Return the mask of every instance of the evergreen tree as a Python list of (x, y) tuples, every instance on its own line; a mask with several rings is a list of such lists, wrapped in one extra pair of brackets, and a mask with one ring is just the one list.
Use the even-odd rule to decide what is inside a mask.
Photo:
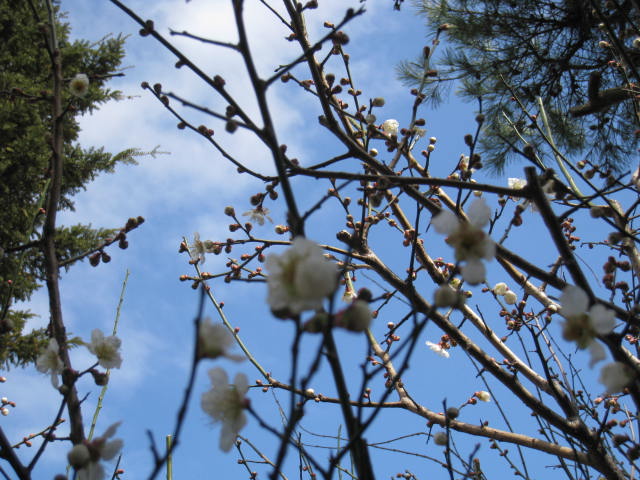
[[(28, 300), (34, 291), (39, 288), (44, 277), (43, 254), (40, 247), (43, 207), (49, 179), (49, 163), (51, 155), (51, 89), (52, 81), (51, 62), (46, 49), (42, 26), (47, 20), (45, 2), (0, 0), (0, 83), (0, 366), (23, 365), (33, 361), (46, 339), (44, 330), (23, 333), (25, 322), (32, 314), (27, 310), (15, 307), (16, 302)], [(124, 38), (120, 36), (104, 39), (95, 45), (83, 40), (70, 42), (69, 37), (70, 25), (61, 22), (57, 27), (65, 79), (71, 80), (76, 74), (85, 73), (90, 81), (88, 92), (82, 99), (65, 90), (64, 145), (65, 163), (62, 188), (61, 209), (74, 209), (73, 197), (100, 173), (113, 171), (118, 162), (133, 162), (137, 151), (132, 149), (113, 156), (102, 149), (84, 148), (76, 143), (79, 131), (77, 117), (91, 111), (107, 101), (119, 98), (121, 94), (105, 87), (122, 62)], [(67, 268), (78, 258), (82, 258), (113, 234), (114, 230), (92, 228), (90, 224), (58, 228), (56, 239), (59, 261)]]
[[(640, 63), (640, 4), (634, 0), (420, 0), (419, 11), (426, 16), (430, 28), (447, 41), (444, 51), (436, 49), (437, 64), (429, 64), (431, 58), (428, 54), (416, 62), (405, 62), (399, 68), (402, 78), (412, 85), (422, 84), (427, 98), (436, 104), (442, 100), (444, 91), (456, 81), (460, 82), (462, 95), (470, 99), (481, 99), (484, 127), (482, 143), (490, 164), (499, 171), (516, 151), (530, 157), (533, 150), (542, 156), (543, 140), (535, 130), (530, 115), (540, 115), (542, 103), (555, 141), (562, 151), (579, 155), (595, 164), (620, 169), (637, 153), (638, 115), (636, 96), (640, 92), (634, 83), (640, 80), (637, 67)], [(533, 146), (535, 150), (523, 149), (526, 144)], [(542, 126), (541, 118), (537, 118), (538, 125)]]

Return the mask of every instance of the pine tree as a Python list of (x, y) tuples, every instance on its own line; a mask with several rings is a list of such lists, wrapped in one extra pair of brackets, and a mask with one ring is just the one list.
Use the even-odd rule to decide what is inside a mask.
[[(516, 152), (528, 156), (523, 146), (528, 144), (542, 157), (544, 141), (532, 122), (532, 115), (541, 115), (543, 106), (556, 144), (564, 152), (577, 155), (598, 165), (622, 169), (637, 152), (639, 123), (636, 96), (640, 91), (634, 84), (640, 80), (637, 67), (640, 63), (640, 5), (634, 0), (422, 0), (419, 5), (420, 13), (426, 16), (430, 29), (436, 32), (435, 65), (429, 55), (414, 62), (405, 62), (399, 66), (401, 77), (411, 85), (422, 84), (427, 98), (436, 104), (442, 101), (444, 92), (459, 80), (461, 94), (472, 101), (481, 98), (484, 127), (482, 142), (489, 164), (499, 171)], [(537, 125), (542, 126), (541, 118), (536, 118)], [(437, 46), (441, 38), (446, 45)]]
[[(51, 154), (51, 62), (44, 44), (43, 26), (47, 20), (44, 2), (0, 0), (0, 83), (0, 355), (0, 364), (6, 368), (11, 365), (24, 365), (34, 360), (46, 340), (46, 331), (23, 332), (24, 324), (32, 315), (29, 311), (15, 306), (18, 301), (27, 301), (40, 286), (44, 275), (43, 256), (40, 246), (44, 199), (49, 179), (49, 161)], [(99, 174), (113, 171), (117, 163), (132, 163), (137, 152), (134, 148), (113, 156), (102, 149), (84, 148), (77, 144), (79, 130), (77, 117), (92, 111), (105, 102), (120, 98), (122, 93), (106, 88), (109, 79), (116, 75), (124, 54), (124, 37), (118, 36), (104, 39), (95, 45), (83, 40), (69, 41), (69, 24), (60, 21), (57, 27), (65, 79), (70, 79), (80, 72), (86, 74), (90, 80), (89, 90), (86, 96), (78, 98), (65, 91), (65, 163), (62, 188), (61, 209), (74, 209), (73, 197)], [(93, 228), (89, 225), (77, 225), (69, 227), (60, 227), (55, 235), (59, 261), (67, 268), (79, 257), (93, 249), (114, 233), (113, 229)]]

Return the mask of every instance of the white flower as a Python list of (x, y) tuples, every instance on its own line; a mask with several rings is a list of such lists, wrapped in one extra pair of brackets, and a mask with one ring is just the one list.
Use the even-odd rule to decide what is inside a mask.
[(64, 365), (59, 355), (59, 347), (56, 339), (52, 338), (44, 352), (39, 356), (36, 362), (36, 367), (39, 372), (44, 373), (51, 373), (51, 381), (54, 388), (58, 388), (59, 385), (58, 374), (63, 373)]
[(209, 317), (200, 322), (198, 337), (198, 350), (200, 358), (209, 358), (214, 359), (220, 357), (224, 357), (236, 361), (243, 361), (244, 357), (227, 353), (234, 342), (232, 335), (224, 325), (213, 323)]
[(242, 216), (250, 216), (249, 221), (257, 223), (262, 226), (265, 222), (265, 217), (270, 223), (274, 223), (268, 214), (269, 210), (260, 206), (254, 209), (244, 212)]
[(512, 189), (522, 189), (527, 186), (527, 182), (525, 179), (515, 178), (508, 178), (508, 187)]
[(504, 300), (506, 304), (510, 305), (514, 305), (517, 301), (517, 297), (516, 293), (510, 290), (504, 294)]
[(200, 239), (199, 233), (195, 231), (194, 235), (194, 239), (189, 249), (190, 257), (191, 255), (192, 260), (198, 260), (200, 264), (204, 264), (206, 259), (205, 256), (206, 249), (204, 243)]
[(601, 373), (598, 381), (605, 386), (608, 394), (612, 394), (622, 392), (625, 387), (630, 384), (634, 377), (632, 370), (627, 366), (620, 362), (614, 362), (606, 365), (601, 369)]
[(457, 261), (467, 261), (461, 268), (462, 277), (470, 284), (477, 284), (483, 281), (486, 271), (481, 259), (491, 260), (495, 255), (495, 244), (491, 239), (482, 229), (489, 221), (492, 212), (483, 198), (477, 198), (470, 206), (468, 210), (469, 223), (460, 221), (454, 213), (448, 210), (444, 210), (434, 217), (431, 222), (438, 233), (449, 235), (446, 240), (455, 250), (455, 257)]
[(563, 336), (567, 341), (575, 341), (579, 349), (589, 348), (592, 357), (590, 362), (591, 366), (605, 357), (603, 347), (595, 345), (597, 335), (605, 335), (611, 332), (615, 326), (615, 312), (599, 304), (593, 305), (587, 312), (589, 301), (587, 294), (578, 287), (569, 285), (564, 289), (560, 298), (561, 306), (560, 314), (567, 320), (563, 326)]
[(220, 441), (220, 449), (227, 452), (231, 449), (239, 431), (245, 426), (247, 420), (244, 412), (247, 402), (245, 395), (248, 390), (248, 384), (247, 377), (239, 372), (235, 377), (233, 385), (229, 385), (226, 372), (218, 367), (208, 371), (213, 386), (211, 390), (202, 394), (201, 399), (201, 408), (216, 422), (222, 422), (222, 427)]
[(479, 391), (475, 393), (475, 395), (480, 401), (487, 402), (491, 401), (491, 396), (489, 392), (485, 391)]
[(5, 407), (1, 408), (0, 409), (0, 413), (4, 416), (5, 416), (9, 415), (10, 411)]
[(440, 345), (429, 341), (425, 341), (426, 345), (434, 352), (438, 354), (440, 356), (444, 358), (449, 358), (450, 356), (449, 352)]
[(102, 480), (106, 477), (104, 468), (100, 462), (104, 460), (108, 461), (113, 459), (119, 452), (122, 449), (123, 443), (122, 439), (107, 440), (114, 435), (120, 423), (120, 421), (110, 426), (104, 434), (100, 437), (95, 438), (91, 441), (76, 445), (72, 449), (68, 454), (68, 462), (77, 470), (77, 480)]
[(504, 296), (507, 291), (508, 291), (508, 287), (506, 283), (502, 282), (496, 284), (493, 288), (493, 293), (496, 295), (500, 296)]
[(104, 335), (99, 329), (92, 330), (91, 343), (86, 345), (90, 352), (94, 354), (98, 359), (99, 365), (106, 369), (115, 368), (120, 368), (122, 362), (122, 358), (119, 351), (121, 341), (117, 336), (113, 335), (106, 337)]
[(323, 256), (321, 248), (317, 244), (302, 237), (296, 237), (293, 241), (291, 247), (280, 255), (272, 254), (267, 257), (266, 266), (269, 275), (267, 280), (268, 286), (268, 300), (271, 310), (278, 316), (285, 316), (295, 315), (307, 310), (315, 310), (321, 308), (323, 299), (333, 293), (338, 285), (338, 267)]
[(80, 73), (75, 75), (71, 81), (69, 86), (71, 93), (75, 96), (80, 97), (84, 97), (88, 93), (89, 85), (89, 79), (87, 75), (83, 73)]
[(393, 119), (389, 119), (385, 121), (384, 121), (382, 125), (382, 129), (386, 135), (397, 135), (398, 133), (399, 123), (397, 120)]

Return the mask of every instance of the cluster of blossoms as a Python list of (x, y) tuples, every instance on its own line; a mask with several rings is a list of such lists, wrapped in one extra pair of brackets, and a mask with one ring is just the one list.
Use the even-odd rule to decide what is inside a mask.
[(455, 249), (455, 257), (457, 262), (465, 262), (461, 268), (462, 277), (470, 284), (475, 285), (484, 281), (486, 274), (486, 269), (481, 259), (490, 260), (495, 257), (495, 242), (481, 229), (490, 221), (491, 211), (483, 198), (478, 198), (470, 206), (468, 212), (469, 222), (461, 221), (452, 211), (444, 210), (434, 217), (431, 222), (438, 233), (448, 235), (446, 242)]
[(241, 373), (236, 374), (233, 384), (229, 384), (228, 377), (224, 370), (218, 367), (208, 371), (212, 386), (211, 390), (201, 394), (201, 407), (214, 421), (222, 423), (220, 442), (219, 447), (227, 453), (232, 447), (240, 430), (244, 427), (247, 421), (244, 411), (248, 404), (248, 400), (245, 396), (248, 390), (248, 381), (246, 376)]
[[(98, 364), (106, 369), (115, 368), (120, 368), (122, 362), (122, 358), (119, 350), (121, 343), (120, 339), (114, 335), (105, 337), (103, 333), (97, 329), (92, 330), (91, 342), (85, 344), (89, 351), (97, 357)], [(54, 388), (58, 388), (59, 384), (58, 375), (62, 373), (64, 369), (64, 364), (59, 354), (59, 346), (56, 338), (51, 338), (47, 347), (36, 360), (36, 367), (39, 372), (44, 373), (49, 373), (51, 376), (51, 381)]]
[(110, 426), (102, 436), (76, 445), (70, 450), (67, 456), (69, 464), (77, 471), (77, 480), (103, 480), (105, 477), (105, 471), (101, 461), (103, 460), (108, 461), (114, 459), (123, 447), (123, 441), (119, 439), (108, 440), (115, 434), (120, 422)]
[(338, 285), (338, 270), (336, 265), (325, 258), (320, 247), (315, 243), (302, 237), (296, 237), (292, 242), (291, 247), (280, 255), (274, 254), (269, 255), (266, 260), (266, 268), (269, 274), (268, 279), (268, 302), (273, 313), (280, 318), (286, 318), (297, 315), (304, 311), (321, 309), (324, 299), (335, 291)]
[(510, 305), (514, 305), (517, 301), (517, 295), (511, 290), (509, 288), (504, 282), (499, 282), (501, 283), (496, 284), (492, 290), (496, 296), (502, 296), (506, 304)]

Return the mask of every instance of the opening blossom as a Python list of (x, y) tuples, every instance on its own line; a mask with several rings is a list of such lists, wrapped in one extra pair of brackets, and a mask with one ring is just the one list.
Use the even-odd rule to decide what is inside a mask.
[(89, 79), (87, 75), (83, 73), (79, 73), (74, 76), (70, 83), (69, 87), (72, 95), (79, 97), (84, 97), (88, 93), (89, 85)]
[(207, 371), (213, 386), (211, 390), (202, 394), (201, 399), (201, 408), (213, 419), (214, 423), (221, 422), (222, 426), (219, 447), (226, 452), (230, 451), (240, 430), (244, 427), (247, 421), (244, 411), (248, 400), (244, 398), (248, 390), (248, 380), (244, 374), (238, 373), (234, 379), (234, 384), (229, 385), (227, 374), (223, 369), (217, 367)]
[(198, 350), (200, 358), (209, 358), (214, 359), (220, 357), (225, 357), (231, 360), (238, 361), (243, 361), (244, 357), (238, 355), (234, 355), (228, 352), (234, 341), (232, 336), (228, 329), (223, 325), (213, 323), (209, 317), (200, 322), (198, 337)]
[(264, 225), (266, 218), (271, 224), (273, 221), (269, 215), (269, 209), (259, 206), (254, 209), (244, 212), (242, 216), (249, 216), (249, 221), (257, 223), (261, 226)]
[(430, 341), (426, 341), (426, 345), (434, 352), (440, 356), (444, 358), (449, 358), (450, 356), (449, 352), (440, 345), (441, 344), (434, 343)]
[(122, 358), (119, 349), (121, 344), (121, 340), (117, 336), (113, 335), (106, 337), (104, 335), (99, 329), (92, 330), (91, 343), (87, 344), (87, 348), (98, 358), (99, 365), (106, 369), (116, 368), (120, 368), (122, 362)]
[(384, 121), (382, 125), (382, 129), (386, 135), (398, 135), (399, 123), (397, 120), (393, 119), (389, 119), (385, 121)]
[(190, 256), (194, 260), (199, 260), (199, 264), (204, 264), (206, 259), (205, 256), (206, 250), (204, 242), (200, 241), (200, 236), (198, 232), (194, 232), (194, 239), (192, 244), (189, 249)]
[(116, 457), (123, 446), (123, 442), (121, 439), (107, 440), (115, 434), (120, 422), (110, 426), (102, 436), (95, 438), (91, 441), (75, 445), (67, 455), (69, 463), (77, 470), (77, 480), (103, 480), (105, 477), (105, 470), (101, 463), (101, 460), (109, 461)]
[(444, 210), (434, 217), (431, 222), (438, 233), (449, 235), (445, 241), (455, 249), (455, 257), (457, 261), (465, 261), (461, 268), (462, 277), (470, 284), (475, 285), (483, 282), (487, 271), (481, 259), (490, 260), (495, 257), (495, 242), (481, 229), (489, 222), (491, 215), (491, 209), (482, 198), (478, 198), (470, 206), (468, 210), (469, 222), (462, 222), (452, 211)]
[(289, 249), (281, 254), (270, 254), (266, 260), (266, 268), (269, 273), (267, 281), (268, 287), (268, 302), (273, 313), (280, 318), (296, 315), (307, 310), (316, 310), (321, 308), (323, 299), (333, 293), (338, 285), (338, 269), (336, 265), (325, 258), (320, 247), (315, 243), (303, 237), (295, 237)]
[(563, 326), (563, 336), (565, 340), (576, 342), (579, 349), (589, 349), (591, 356), (590, 366), (604, 359), (605, 355), (604, 349), (596, 340), (596, 335), (605, 335), (611, 332), (615, 326), (615, 313), (602, 305), (596, 304), (589, 309), (589, 300), (587, 294), (578, 287), (569, 285), (564, 289), (560, 298), (561, 306), (560, 313), (566, 320)]
[(52, 338), (44, 352), (37, 358), (36, 365), (37, 370), (42, 373), (51, 373), (51, 381), (54, 388), (58, 388), (59, 384), (58, 374), (63, 373), (64, 365), (59, 355), (59, 347), (56, 339)]

